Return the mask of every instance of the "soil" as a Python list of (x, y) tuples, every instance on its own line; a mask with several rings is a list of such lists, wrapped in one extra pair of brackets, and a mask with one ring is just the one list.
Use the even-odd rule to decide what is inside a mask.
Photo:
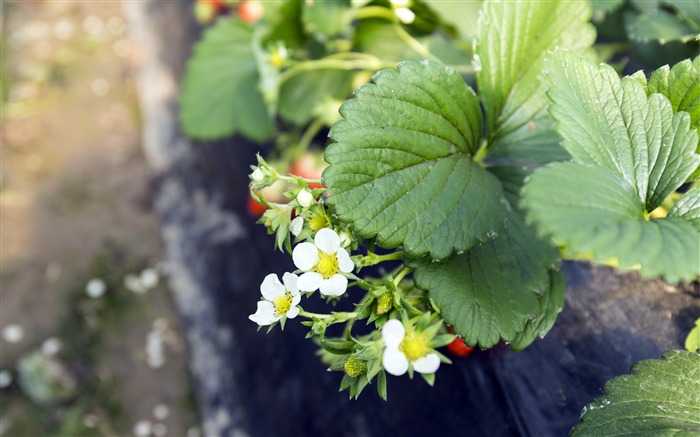
[[(159, 285), (144, 293), (134, 293), (124, 286), (123, 275), (138, 274), (146, 267), (157, 267), (162, 277), (168, 269), (160, 263), (162, 250), (157, 220), (151, 209), (149, 193), (150, 176), (140, 148), (140, 123), (136, 102), (133, 67), (140, 51), (128, 38), (119, 2), (74, 2), (46, 1), (5, 3), (2, 13), (2, 166), (0, 192), (1, 286), (0, 329), (17, 324), (23, 331), (20, 342), (0, 341), (0, 369), (11, 372), (14, 382), (0, 392), (0, 435), (60, 435), (72, 413), (84, 427), (106, 434), (130, 435), (139, 421), (150, 421), (152, 434), (185, 435), (198, 433), (185, 360), (185, 350), (176, 315), (163, 276)], [(71, 359), (62, 358), (70, 369), (81, 363), (75, 374), (81, 385), (72, 400), (39, 407), (32, 402), (16, 371), (17, 361), (55, 336)], [(104, 297), (90, 298), (84, 288), (91, 278), (102, 279), (108, 285)], [(149, 361), (149, 354), (159, 347), (163, 350), (164, 363)], [(153, 408), (167, 406), (167, 418), (162, 407), (154, 418)], [(154, 336), (159, 346), (145, 347)], [(67, 353), (83, 347), (82, 354)]]

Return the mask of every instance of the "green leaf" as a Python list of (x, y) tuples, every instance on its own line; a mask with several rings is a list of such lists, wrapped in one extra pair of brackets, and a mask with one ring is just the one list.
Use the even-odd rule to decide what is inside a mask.
[(349, 71), (328, 69), (319, 69), (303, 72), (285, 81), (280, 89), (278, 105), (280, 115), (286, 120), (299, 125), (309, 122), (315, 117), (320, 116), (319, 111), (331, 100), (343, 101), (351, 92), (352, 88), (353, 73)]
[(604, 387), (605, 394), (583, 409), (581, 421), (571, 432), (571, 437), (644, 436), (700, 436), (700, 355), (685, 351), (669, 351), (663, 354), (663, 360), (647, 360), (636, 363), (632, 368), (632, 374), (613, 378)]
[(306, 36), (304, 32), (302, 20), (302, 7), (303, 3), (297, 0), (282, 0), (278, 1), (261, 1), (265, 11), (266, 32), (265, 39), (265, 43), (272, 43), (282, 41), (287, 48), (297, 48), (303, 45), (306, 40)]
[(214, 26), (205, 31), (203, 38), (194, 48), (194, 55), (188, 62), (182, 90), (180, 119), (185, 133), (189, 136), (200, 139), (214, 139), (232, 135), (239, 132), (251, 139), (262, 142), (269, 137), (273, 131), (273, 125), (258, 87), (259, 76), (252, 46), (252, 30), (248, 25), (237, 19), (220, 19)]
[(511, 349), (518, 351), (522, 350), (538, 338), (543, 338), (550, 330), (564, 306), (565, 279), (563, 275), (560, 271), (550, 270), (550, 288), (544, 293), (538, 297), (540, 310), (537, 318), (527, 321), (525, 328), (510, 345)]
[(677, 216), (646, 221), (643, 207), (632, 185), (621, 176), (606, 168), (575, 163), (556, 163), (533, 172), (523, 190), (523, 206), (527, 209), (528, 218), (537, 224), (541, 232), (561, 243), (575, 256), (591, 256), (595, 261), (604, 262), (616, 259), (621, 268), (639, 268), (642, 275), (648, 277), (665, 276), (668, 281), (691, 280), (700, 275), (700, 232), (689, 221)]
[(306, 31), (312, 34), (319, 34), (325, 37), (332, 37), (337, 35), (346, 30), (353, 18), (352, 11), (349, 0), (315, 0), (312, 2), (303, 2), (302, 18)]
[(425, 0), (424, 2), (432, 9), (437, 12), (442, 20), (447, 23), (454, 26), (458, 31), (461, 38), (466, 39), (470, 39), (475, 36), (477, 31), (479, 12), (481, 8), (481, 1), (455, 1), (433, 0)]
[(559, 50), (552, 55), (549, 64), (550, 69), (549, 78), (552, 84), (547, 93), (553, 103), (550, 107), (550, 112), (557, 122), (557, 130), (564, 140), (562, 144), (576, 162), (604, 166), (623, 176), (626, 181), (634, 187), (647, 212), (654, 210), (667, 196), (678, 188), (698, 166), (700, 157), (694, 153), (698, 143), (698, 131), (690, 128), (690, 117), (684, 112), (674, 113), (668, 98), (659, 94), (647, 95), (644, 87), (637, 78), (626, 77), (621, 80), (610, 66), (604, 64), (596, 65), (588, 60), (568, 51)]
[(648, 82), (647, 89), (647, 94), (660, 93), (664, 95), (669, 99), (674, 112), (684, 111), (690, 114), (692, 128), (696, 129), (700, 128), (700, 56), (695, 58), (692, 62), (688, 59), (676, 64), (670, 69), (668, 65), (660, 68), (653, 73)]
[(697, 186), (684, 194), (668, 213), (668, 217), (677, 217), (685, 220), (691, 224), (700, 232), (700, 186)]
[(671, 6), (678, 11), (680, 16), (685, 18), (690, 21), (696, 26), (700, 26), (700, 8), (696, 2), (692, 0), (665, 0), (664, 3)]
[(455, 71), (431, 62), (406, 62), (399, 65), (398, 70), (384, 70), (375, 75), (373, 84), (365, 84), (356, 91), (356, 98), (344, 103), (339, 111), (345, 119), (335, 124), (330, 132), (333, 143), (326, 149), (325, 158), (330, 165), (324, 172), (323, 179), (332, 194), (328, 200), (340, 220), (352, 224), (356, 233), (363, 238), (377, 237), (377, 242), (384, 247), (395, 247), (402, 244), (407, 255), (417, 257), (430, 253), (431, 257), (442, 260), (454, 251), (463, 251), (501, 230), (507, 206), (500, 184), (496, 178), (471, 159), (480, 142), (482, 120), (476, 96)]
[(511, 213), (506, 226), (500, 236), (489, 242), (473, 248), (464, 254), (455, 256), (444, 262), (438, 263), (425, 260), (412, 262), (416, 287), (426, 290), (440, 309), (442, 318), (470, 345), (478, 344), (483, 348), (490, 348), (500, 341), (515, 341), (532, 321), (537, 321), (545, 315), (547, 305), (541, 305), (540, 298), (548, 293), (551, 284), (549, 270), (558, 260), (558, 252), (546, 241), (536, 237), (532, 228), (527, 227), (517, 213)]
[(682, 20), (678, 17), (661, 9), (638, 15), (631, 19), (627, 29), (630, 39), (641, 42), (645, 42), (654, 40), (663, 43), (671, 41), (675, 41), (688, 42), (694, 40), (698, 33), (698, 29)]
[(557, 46), (578, 50), (589, 47), (595, 39), (595, 30), (588, 22), (591, 15), (591, 5), (587, 2), (529, 0), (513, 2), (486, 2), (479, 24), (479, 35), (475, 48), (476, 54), (474, 62), (477, 69), (477, 83), (486, 114), (489, 155), (499, 157), (513, 157), (539, 163), (547, 162), (553, 158), (539, 154), (552, 155), (556, 159), (566, 158), (558, 145), (559, 139), (552, 131), (545, 108), (549, 102), (544, 92), (546, 80), (543, 74), (545, 56)]

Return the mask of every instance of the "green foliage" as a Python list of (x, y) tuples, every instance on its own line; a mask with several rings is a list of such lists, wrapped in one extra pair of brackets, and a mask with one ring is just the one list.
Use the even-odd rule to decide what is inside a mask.
[(464, 251), (501, 229), (505, 210), (503, 195), (498, 180), (473, 161), (481, 136), (481, 116), (476, 96), (456, 72), (431, 62), (407, 62), (399, 65), (398, 70), (383, 70), (374, 77), (374, 82), (356, 90), (356, 98), (348, 101), (340, 108), (344, 119), (333, 126), (330, 137), (336, 142), (327, 148), (325, 158), (331, 165), (324, 173), (324, 181), (332, 193), (327, 202), (335, 207), (338, 219), (352, 224), (359, 235), (366, 238), (377, 236), (378, 243), (387, 248), (403, 244), (405, 252), (413, 257), (429, 254), (434, 258), (445, 259), (453, 250)]
[(700, 56), (691, 61), (687, 59), (675, 65), (672, 69), (667, 66), (662, 67), (654, 72), (650, 78), (647, 87), (647, 94), (658, 93), (665, 95), (670, 101), (673, 111), (685, 111), (690, 115), (692, 128), (696, 129), (700, 127), (700, 78)]
[(677, 203), (671, 209), (668, 214), (669, 217), (675, 217), (683, 219), (693, 225), (700, 233), (700, 186), (696, 186), (681, 197)]
[(632, 367), (632, 374), (611, 379), (604, 387), (605, 394), (593, 403), (584, 408), (580, 423), (571, 432), (571, 437), (642, 436), (695, 436), (700, 434), (700, 355), (685, 351), (670, 351), (665, 353), (662, 360), (648, 360), (639, 362)]
[(584, 255), (590, 252), (595, 260), (604, 262), (616, 257), (622, 267), (629, 268), (639, 265), (644, 276), (653, 277), (664, 275), (670, 281), (695, 278), (700, 272), (700, 236), (680, 209), (667, 218), (648, 221), (648, 215), (682, 184), (698, 165), (700, 157), (694, 153), (698, 143), (698, 132), (690, 129), (689, 116), (685, 112), (674, 113), (667, 98), (660, 94), (646, 95), (644, 87), (637, 79), (628, 77), (621, 80), (609, 65), (598, 66), (569, 52), (559, 51), (551, 57), (549, 78), (553, 85), (547, 92), (553, 103), (550, 110), (557, 122), (557, 130), (564, 140), (562, 145), (573, 157), (573, 163), (554, 164), (535, 173), (526, 187), (523, 200), (531, 219), (536, 222), (544, 233), (550, 235), (575, 255)]
[[(476, 247), (461, 255), (457, 255), (442, 263), (427, 261), (416, 262), (414, 280), (418, 287), (429, 291), (429, 295), (441, 309), (441, 315), (468, 344), (490, 349), (502, 339), (509, 342), (521, 338), (519, 350), (535, 339), (530, 333), (539, 334), (548, 330), (557, 314), (563, 305), (562, 282), (552, 288), (549, 270), (558, 260), (558, 254), (546, 240), (539, 240), (516, 213), (511, 213), (506, 226), (498, 237), (487, 243)], [(547, 309), (551, 305), (551, 312)]]
[(252, 29), (247, 25), (238, 19), (221, 19), (204, 33), (203, 39), (195, 46), (193, 56), (188, 63), (182, 93), (182, 107), (180, 118), (185, 134), (200, 139), (216, 139), (239, 132), (253, 140), (262, 141), (268, 138), (273, 132), (273, 124), (269, 115), (262, 95), (258, 89), (259, 74), (252, 43)]
[(654, 40), (663, 43), (670, 41), (688, 42), (695, 40), (700, 30), (700, 26), (675, 14), (669, 13), (662, 9), (657, 9), (644, 14), (638, 15), (631, 19), (628, 25), (628, 34), (631, 39), (644, 42)]
[(309, 122), (315, 118), (327, 116), (325, 109), (329, 102), (342, 101), (352, 91), (351, 87), (354, 74), (346, 70), (330, 69), (315, 69), (317, 70), (306, 71), (296, 75), (284, 82), (280, 89), (278, 105), (280, 115), (285, 119), (298, 125), (302, 125)]
[(686, 338), (684, 345), (687, 350), (694, 353), (700, 353), (700, 318), (696, 320), (695, 325), (691, 330)]
[(302, 11), (302, 20), (307, 31), (312, 34), (317, 34), (321, 38), (333, 37), (345, 31), (353, 18), (352, 11), (349, 0), (316, 0), (312, 2), (303, 2)]
[(545, 57), (557, 46), (580, 50), (590, 46), (595, 38), (595, 31), (588, 21), (591, 14), (590, 5), (585, 2), (543, 2), (534, 0), (514, 2), (486, 2), (479, 26), (479, 34), (476, 45), (475, 67), (479, 92), (486, 114), (487, 135), (490, 156), (512, 158), (530, 162), (541, 163), (567, 158), (558, 145), (559, 139), (551, 128), (551, 122), (546, 110), (548, 101), (543, 91), (547, 84), (543, 74)]

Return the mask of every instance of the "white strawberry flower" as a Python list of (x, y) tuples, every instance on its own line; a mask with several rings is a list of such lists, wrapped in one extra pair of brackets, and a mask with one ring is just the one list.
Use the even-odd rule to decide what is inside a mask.
[(283, 274), (283, 285), (279, 280), (277, 274), (270, 274), (266, 276), (261, 285), (260, 289), (263, 299), (257, 303), (257, 312), (249, 316), (250, 320), (256, 323), (260, 326), (266, 326), (278, 321), (283, 317), (291, 319), (296, 317), (299, 313), (298, 305), (301, 299), (298, 286), (298, 276), (290, 273)]
[(306, 272), (300, 276), (298, 284), (301, 291), (311, 292), (319, 289), (321, 294), (329, 296), (340, 296), (347, 290), (348, 279), (342, 274), (352, 272), (354, 265), (346, 249), (340, 247), (340, 238), (334, 230), (327, 228), (323, 228), (318, 231), (314, 239), (314, 243), (306, 242), (298, 244), (293, 251), (293, 260), (297, 268)]
[(435, 373), (440, 365), (440, 359), (433, 349), (429, 347), (430, 339), (422, 333), (412, 330), (408, 334), (402, 323), (396, 319), (391, 319), (382, 327), (382, 337), (386, 347), (383, 354), (382, 363), (385, 370), (389, 373), (396, 376), (401, 376), (407, 372), (410, 364), (415, 371), (421, 373), (426, 374)]

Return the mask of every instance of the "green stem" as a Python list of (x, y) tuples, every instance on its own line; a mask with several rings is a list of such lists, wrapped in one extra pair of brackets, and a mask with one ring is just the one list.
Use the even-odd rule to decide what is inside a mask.
[(291, 158), (296, 158), (302, 155), (307, 151), (312, 140), (325, 125), (324, 121), (319, 118), (317, 118), (310, 124), (301, 137), (298, 142), (291, 154)]
[(419, 54), (427, 59), (431, 60), (440, 64), (443, 64), (443, 61), (431, 53), (428, 48), (410, 35), (399, 23), (395, 23), (394, 26), (397, 33), (400, 38), (410, 47)]
[(295, 65), (287, 70), (279, 76), (278, 87), (281, 87), (286, 81), (299, 74), (308, 71), (320, 69), (358, 70), (369, 70), (376, 71), (387, 66), (377, 58), (365, 58), (363, 59), (346, 60), (330, 58), (325, 58), (314, 60), (305, 61)]
[(475, 162), (483, 166), (483, 160), (486, 156), (488, 151), (488, 146), (487, 148), (488, 142), (485, 140), (483, 140), (473, 159), (474, 161)]
[(385, 19), (394, 22), (396, 22), (398, 19), (392, 10), (385, 7), (379, 6), (368, 6), (358, 9), (355, 13), (355, 17), (359, 20), (363, 19), (378, 18)]
[(404, 267), (402, 271), (394, 278), (393, 282), (397, 289), (399, 284), (407, 274), (414, 270), (407, 267)]
[(388, 261), (401, 260), (403, 257), (403, 251), (398, 251), (392, 253), (381, 255), (370, 253), (362, 258), (361, 258), (360, 262), (362, 266), (370, 266), (375, 265), (382, 262)]

